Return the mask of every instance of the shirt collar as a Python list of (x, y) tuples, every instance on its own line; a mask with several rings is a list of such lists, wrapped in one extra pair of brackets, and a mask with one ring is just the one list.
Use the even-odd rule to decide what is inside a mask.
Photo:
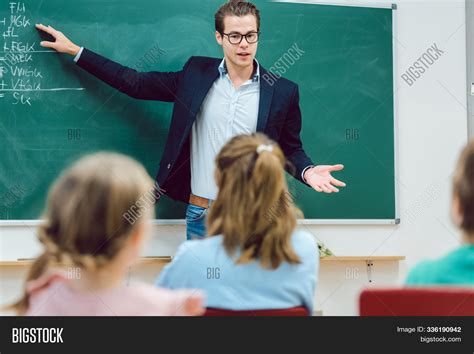
[[(220, 64), (218, 68), (221, 78), (222, 77), (228, 74), (228, 71), (226, 66), (225, 59), (223, 59)], [(260, 77), (260, 67), (258, 62), (255, 58), (254, 61), (256, 64), (256, 69), (253, 76), (251, 80), (253, 82), (258, 82)]]

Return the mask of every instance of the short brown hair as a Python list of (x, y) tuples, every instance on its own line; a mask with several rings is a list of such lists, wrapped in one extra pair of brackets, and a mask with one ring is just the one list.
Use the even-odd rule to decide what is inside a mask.
[(230, 0), (219, 8), (215, 15), (215, 27), (216, 31), (222, 34), (224, 31), (224, 20), (225, 16), (237, 16), (239, 17), (247, 15), (255, 15), (257, 22), (257, 31), (260, 31), (260, 15), (259, 11), (256, 6), (252, 3), (247, 1), (235, 0)]
[[(265, 269), (277, 269), (282, 262), (293, 264), (301, 263), (291, 245), (291, 238), (296, 225), (296, 218), (302, 216), (301, 212), (293, 203), (292, 197), (288, 190), (284, 169), (286, 162), (285, 156), (277, 143), (260, 133), (250, 135), (241, 135), (233, 138), (224, 146), (216, 158), (216, 181), (219, 189), (217, 198), (211, 206), (207, 222), (209, 235), (222, 235), (224, 248), (229, 255), (240, 253), (235, 263), (240, 264), (248, 263), (257, 260)], [(263, 151), (257, 152), (258, 148), (263, 146)]]
[(454, 197), (458, 199), (459, 203), (460, 221), (460, 226), (463, 231), (469, 234), (474, 234), (474, 140), (469, 142), (460, 155), (454, 175), (453, 180), (453, 191)]

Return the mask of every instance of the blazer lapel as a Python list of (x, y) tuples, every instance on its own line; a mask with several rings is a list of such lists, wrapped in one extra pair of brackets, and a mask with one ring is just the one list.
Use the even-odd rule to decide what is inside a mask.
[[(220, 62), (216, 62), (211, 64), (201, 77), (199, 87), (192, 99), (190, 110), (191, 121), (189, 125), (192, 125), (201, 106), (207, 94), (215, 81), (219, 76), (218, 65), (219, 67)], [(258, 115), (257, 126), (257, 132), (263, 132), (267, 124), (269, 114), (273, 95), (274, 87), (268, 83), (265, 79), (262, 79), (268, 72), (260, 66), (260, 95)]]
[(260, 66), (260, 96), (258, 116), (257, 127), (257, 132), (263, 132), (267, 124), (274, 88), (272, 84), (271, 86), (264, 78), (262, 81), (262, 77), (266, 77), (267, 71)]
[(199, 110), (206, 96), (216, 79), (218, 78), (219, 74), (218, 70), (219, 62), (216, 63), (211, 63), (205, 71), (200, 75), (198, 79), (199, 85), (195, 91), (195, 93), (191, 99), (189, 109), (189, 113), (185, 122), (184, 129), (181, 135), (181, 139), (178, 145), (178, 150), (180, 150), (183, 143), (188, 137)]
[(205, 98), (212, 86), (214, 82), (218, 79), (219, 75), (218, 67), (220, 62), (216, 62), (209, 65), (206, 71), (201, 75), (200, 79), (200, 83), (198, 88), (195, 94), (192, 99), (190, 109), (192, 117), (192, 122), (193, 122)]

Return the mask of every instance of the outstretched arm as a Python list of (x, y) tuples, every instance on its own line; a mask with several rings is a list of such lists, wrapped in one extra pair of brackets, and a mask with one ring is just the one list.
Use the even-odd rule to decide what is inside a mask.
[[(140, 72), (122, 65), (97, 54), (89, 50), (84, 49), (78, 62), (79, 66), (106, 83), (120, 91), (134, 98), (148, 100), (156, 100), (170, 102), (174, 102), (176, 98), (176, 94), (183, 74), (187, 66), (182, 71), (176, 72)], [(54, 41), (43, 41), (39, 44), (44, 47), (53, 49), (59, 52), (75, 56), (79, 52), (81, 47), (77, 45), (70, 40), (61, 32), (50, 26), (45, 26), (37, 23), (36, 28), (49, 34), (56, 40)]]

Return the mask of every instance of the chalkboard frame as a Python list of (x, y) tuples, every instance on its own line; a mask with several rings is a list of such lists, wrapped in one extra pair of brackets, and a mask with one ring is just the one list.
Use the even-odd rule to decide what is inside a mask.
[[(302, 219), (298, 220), (298, 224), (303, 225), (394, 225), (400, 224), (399, 211), (399, 187), (397, 181), (399, 180), (398, 125), (398, 106), (397, 83), (398, 76), (397, 73), (397, 56), (395, 36), (397, 32), (397, 4), (381, 4), (337, 3), (326, 2), (322, 3), (309, 3), (314, 6), (323, 5), (351, 7), (391, 8), (392, 10), (392, 31), (393, 75), (393, 113), (394, 135), (394, 175), (395, 181), (394, 185), (395, 219)], [(0, 220), (0, 226), (16, 226), (33, 227), (37, 226), (44, 221), (39, 219), (25, 220), (19, 220), (11, 219), (9, 220)], [(154, 219), (152, 222), (153, 225), (185, 225), (185, 218), (181, 219)], [(277, 0), (274, 2), (289, 2), (285, 1)]]
[[(397, 55), (395, 39), (395, 35), (397, 32), (397, 4), (393, 3), (381, 4), (375, 4), (345, 3), (323, 2), (319, 2), (311, 5), (327, 5), (334, 6), (357, 7), (365, 7), (385, 9), (392, 9), (392, 31), (393, 75), (393, 103), (394, 142), (394, 176), (395, 181), (394, 185), (395, 214), (395, 219), (302, 219), (298, 220), (298, 224), (303, 225), (397, 225), (401, 223), (399, 211), (399, 189), (397, 181), (399, 180), (399, 172), (398, 133), (398, 108), (397, 81), (398, 77), (397, 70)], [(276, 0), (276, 2), (289, 2), (282, 0)], [(165, 220), (169, 221), (173, 220)]]

